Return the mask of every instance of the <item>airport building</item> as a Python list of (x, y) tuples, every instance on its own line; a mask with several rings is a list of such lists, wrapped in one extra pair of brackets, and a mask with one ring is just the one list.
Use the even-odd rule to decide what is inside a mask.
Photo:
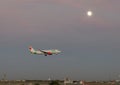
[(120, 82), (116, 81), (118, 82), (114, 81), (109, 81), (95, 82), (96, 81), (91, 82), (83, 81), (85, 82), (77, 81), (73, 81), (67, 78), (64, 80), (10, 80), (12, 81), (6, 80), (0, 80), (0, 85), (120, 85)]

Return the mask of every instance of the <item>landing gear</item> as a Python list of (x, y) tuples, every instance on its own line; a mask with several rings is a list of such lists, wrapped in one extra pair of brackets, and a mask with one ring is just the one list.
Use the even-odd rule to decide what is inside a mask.
[(47, 56), (47, 54), (43, 54), (46, 56)]

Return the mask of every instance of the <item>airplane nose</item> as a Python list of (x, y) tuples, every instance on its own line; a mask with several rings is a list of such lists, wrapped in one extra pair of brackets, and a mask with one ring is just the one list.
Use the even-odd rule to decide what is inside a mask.
[(61, 53), (61, 51), (60, 50), (56, 50), (57, 53)]
[(58, 50), (59, 54), (61, 51)]

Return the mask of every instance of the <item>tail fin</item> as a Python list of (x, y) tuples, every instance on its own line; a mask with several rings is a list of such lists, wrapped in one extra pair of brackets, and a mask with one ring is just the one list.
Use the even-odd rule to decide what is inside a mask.
[(35, 51), (32, 46), (29, 46), (30, 53), (31, 51), (33, 53)]

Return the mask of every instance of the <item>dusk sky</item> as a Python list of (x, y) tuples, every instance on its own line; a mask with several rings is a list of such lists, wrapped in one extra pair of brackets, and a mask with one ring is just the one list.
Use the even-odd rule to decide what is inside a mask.
[[(100, 80), (119, 79), (120, 71), (120, 0), (0, 0), (0, 79), (2, 79), (4, 74), (6, 74), (7, 78), (11, 80), (16, 79), (33, 79), (42, 80), (46, 79), (46, 81), (49, 77), (52, 79), (64, 79), (66, 76), (74, 80)], [(30, 54), (28, 48), (31, 44), (35, 49), (58, 49), (62, 51), (62, 53), (58, 55), (47, 56), (41, 55), (36, 55)], [(86, 14), (90, 10), (94, 13), (91, 17)]]

